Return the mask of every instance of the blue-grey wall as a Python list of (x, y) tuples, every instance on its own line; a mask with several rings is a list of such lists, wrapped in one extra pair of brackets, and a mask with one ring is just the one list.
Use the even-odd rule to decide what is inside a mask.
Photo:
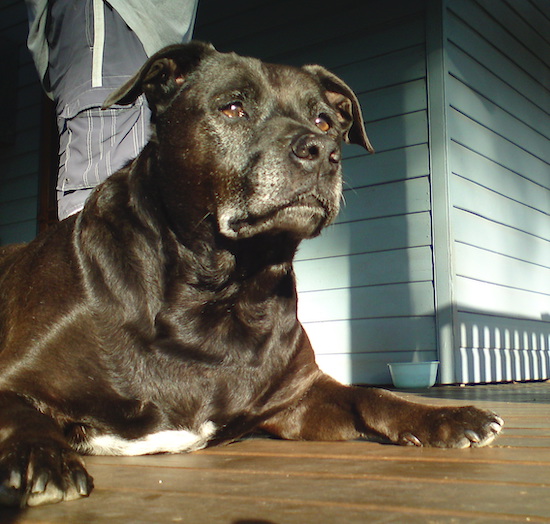
[[(31, 240), (35, 236), (37, 229), (38, 185), (41, 112), (41, 90), (31, 58), (26, 48), (27, 24), (25, 5), (22, 0), (0, 0), (0, 56), (3, 66), (3, 90), (11, 93), (9, 99), (3, 98), (2, 103), (7, 106), (4, 111), (14, 109), (13, 120), (10, 124), (11, 132), (7, 134), (2, 133), (3, 138), (0, 142), (0, 244)], [(5, 125), (4, 119), (1, 125)]]
[(466, 382), (542, 379), (550, 378), (550, 38), (550, 3), (543, 0), (498, 2), (487, 0), (450, 0), (445, 15), (447, 58), (447, 75), (446, 79), (451, 217), (457, 326), (456, 380)]

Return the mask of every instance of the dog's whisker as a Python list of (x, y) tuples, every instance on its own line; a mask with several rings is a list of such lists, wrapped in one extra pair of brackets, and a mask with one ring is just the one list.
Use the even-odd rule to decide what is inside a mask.
[(358, 194), (357, 191), (356, 187), (348, 182), (344, 180), (343, 183), (344, 187), (349, 190), (355, 194)]
[(347, 204), (345, 196), (343, 192), (342, 191), (341, 197), (341, 201), (342, 207), (345, 207)]
[(193, 229), (193, 231), (195, 231), (199, 228), (202, 223), (204, 223), (207, 218), (213, 214), (209, 211), (195, 224), (195, 226)]

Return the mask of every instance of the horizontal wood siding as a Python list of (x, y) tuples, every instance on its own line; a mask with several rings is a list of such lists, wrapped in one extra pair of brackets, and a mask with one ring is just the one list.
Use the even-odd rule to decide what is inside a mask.
[(356, 146), (344, 146), (345, 189), (342, 210), (336, 222), (319, 237), (303, 243), (297, 257), (296, 267), (299, 289), (299, 316), (304, 323), (323, 368), (343, 382), (390, 383), (387, 362), (434, 359), (435, 344), (431, 240), (428, 138), (426, 88), (425, 33), (423, 2), (394, 1), (383, 5), (377, 2), (350, 2), (336, 10), (329, 1), (271, 2), (260, 5), (249, 2), (232, 3), (230, 9), (212, 1), (200, 1), (196, 38), (213, 41), (218, 48), (298, 66), (308, 63), (320, 63), (342, 77), (357, 92), (367, 124), (367, 130), (377, 152), (372, 157)]
[[(426, 18), (423, 0), (347, 1), (335, 8), (330, 0), (224, 2), (200, 0), (195, 38), (213, 42), (219, 49), (295, 65), (321, 63), (342, 77), (357, 92), (376, 153), (372, 157), (356, 146), (344, 147), (345, 186), (342, 213), (320, 237), (302, 243), (295, 263), (299, 286), (299, 313), (309, 333), (323, 368), (344, 382), (389, 383), (388, 362), (432, 359), (437, 357), (435, 315), (432, 240), (432, 202), (450, 196), (450, 228), (448, 289), (455, 295), (457, 310), (451, 313), (459, 341), (455, 349), (457, 366), (456, 381), (477, 382), (547, 378), (550, 372), (550, 58), (550, 9), (546, 0), (447, 0), (444, 4), (444, 44), (447, 147), (444, 153), (449, 195), (431, 194), (431, 165), (427, 94), (426, 49)], [(0, 244), (30, 239), (35, 235), (38, 186), (41, 90), (25, 43), (27, 24), (23, 0), (5, 0), (0, 7), (1, 53), (18, 78), (13, 104), (18, 108), (13, 133), (0, 144)]]
[[(364, 37), (364, 59), (342, 67), (335, 64), (332, 69), (344, 78), (358, 93), (367, 123), (367, 129), (377, 151), (375, 156), (367, 156), (353, 148), (346, 148), (344, 168), (345, 178), (344, 205), (336, 223), (319, 238), (305, 243), (299, 253), (296, 266), (300, 293), (299, 314), (306, 327), (323, 368), (344, 382), (390, 383), (387, 362), (433, 359), (436, 353), (435, 344), (430, 222), (430, 202), (427, 136), (425, 42), (423, 13), (382, 29), (367, 31)], [(406, 34), (404, 41), (398, 36)]]
[(26, 48), (26, 39), (28, 30), (25, 5), (22, 0), (8, 0), (3, 2), (0, 8), (0, 29), (1, 39), (0, 56), (11, 56), (9, 72), (4, 70), (3, 75), (14, 75), (16, 86), (14, 99), (4, 100), (3, 104), (13, 104), (16, 109), (14, 116), (14, 131), (11, 137), (0, 144), (0, 245), (16, 242), (32, 240), (37, 230), (38, 189), (41, 110), (41, 88), (29, 53)]
[(448, 76), (447, 80), (450, 181), (454, 246), (455, 285), (458, 314), (457, 380), (463, 382), (491, 382), (496, 381), (546, 379), (550, 377), (550, 42), (550, 19), (542, 1), (524, 2), (493, 2), (489, 0), (453, 0), (448, 3), (447, 20), (447, 41)]

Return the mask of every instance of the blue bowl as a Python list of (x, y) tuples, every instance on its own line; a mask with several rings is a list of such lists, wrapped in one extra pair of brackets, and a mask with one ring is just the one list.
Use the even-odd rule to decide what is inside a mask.
[(406, 389), (429, 388), (435, 384), (439, 361), (428, 361), (430, 362), (394, 363), (388, 364), (394, 387)]

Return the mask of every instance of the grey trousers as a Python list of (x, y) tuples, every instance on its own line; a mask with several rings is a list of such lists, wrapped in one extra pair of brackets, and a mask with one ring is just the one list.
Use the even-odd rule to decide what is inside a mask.
[(60, 142), (57, 190), (58, 200), (58, 217), (62, 219), (80, 210), (95, 186), (139, 154), (148, 138), (148, 128), (150, 113), (145, 100), (141, 97), (133, 106), (124, 107), (116, 106), (107, 110), (101, 110), (101, 105), (110, 92), (122, 84), (135, 73), (147, 58), (141, 42), (114, 10), (102, 0), (52, 0), (50, 4), (48, 38), (50, 52), (49, 81), (55, 98)]
[(94, 187), (138, 155), (145, 144), (148, 137), (149, 110), (145, 101), (141, 100), (130, 108), (117, 108), (105, 110), (95, 107), (81, 111), (71, 118), (58, 117), (60, 140), (58, 183), (57, 187), (58, 203), (58, 215), (60, 220), (81, 210)]

